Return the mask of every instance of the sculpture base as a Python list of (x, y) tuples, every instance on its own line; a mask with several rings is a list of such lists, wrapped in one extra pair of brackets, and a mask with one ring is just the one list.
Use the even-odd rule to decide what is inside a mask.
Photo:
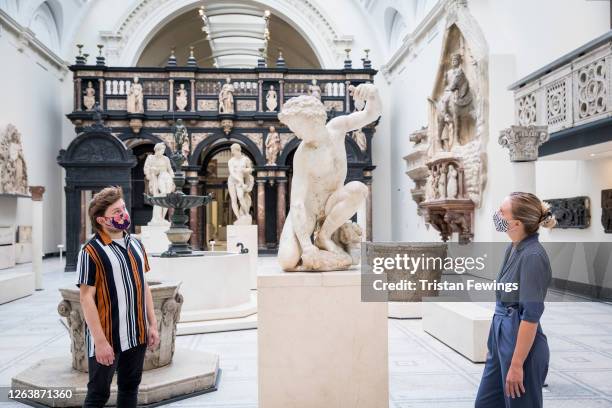
[(157, 253), (161, 253), (167, 250), (170, 244), (166, 232), (169, 228), (169, 225), (154, 225), (150, 223), (146, 226), (142, 226), (140, 236), (146, 251), (150, 254)]
[(256, 289), (257, 285), (257, 270), (258, 248), (258, 229), (257, 225), (227, 225), (227, 248), (228, 252), (238, 252), (241, 250), (237, 245), (239, 242), (243, 244), (244, 248), (248, 249), (248, 253), (250, 261), (250, 289)]
[[(219, 366), (219, 355), (189, 350), (177, 349), (172, 363), (164, 367), (143, 372), (138, 395), (138, 406), (144, 406), (171, 399), (181, 399), (200, 394), (204, 392), (216, 391)], [(42, 398), (27, 400), (27, 402), (51, 407), (79, 407), (83, 405), (87, 390), (88, 374), (72, 369), (70, 356), (45, 359), (40, 361), (24, 371), (12, 378), (11, 388), (16, 389), (32, 390), (55, 389), (69, 389), (73, 390), (71, 398), (61, 399)], [(111, 388), (111, 395), (107, 405), (116, 406), (117, 388), (115, 375)]]
[(388, 317), (392, 318), (401, 319), (418, 319), (422, 318), (422, 307), (421, 302), (400, 302), (388, 301)]
[(388, 383), (388, 335), (387, 304), (383, 302), (361, 302), (361, 278), (359, 270), (337, 272), (307, 273), (284, 273), (258, 277), (258, 384), (259, 406), (268, 408), (345, 407), (357, 408), (388, 407), (389, 402)]

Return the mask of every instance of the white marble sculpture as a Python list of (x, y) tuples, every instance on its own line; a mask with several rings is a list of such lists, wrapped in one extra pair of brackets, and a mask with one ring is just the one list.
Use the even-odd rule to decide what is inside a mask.
[(87, 111), (91, 111), (93, 108), (95, 104), (95, 89), (94, 89), (91, 81), (89, 81), (83, 97), (83, 104), (85, 107)]
[(127, 109), (128, 113), (144, 113), (143, 93), (143, 89), (138, 77), (134, 77), (133, 81), (129, 89), (127, 96)]
[(266, 103), (267, 111), (270, 112), (274, 112), (276, 109), (278, 104), (277, 97), (277, 93), (275, 89), (274, 90), (274, 85), (270, 85), (270, 87), (266, 95)]
[(458, 173), (453, 164), (449, 164), (448, 167), (447, 182), (446, 184), (447, 198), (452, 199), (456, 199), (458, 192)]
[(316, 79), (312, 79), (311, 83), (312, 84), (308, 86), (308, 95), (312, 96), (320, 100), (321, 98), (321, 89), (319, 85), (318, 86), (317, 81)]
[(268, 135), (267, 136), (265, 145), (266, 147), (266, 165), (276, 165), (276, 161), (280, 150), (280, 144), (281, 144), (279, 135), (274, 126), (270, 126)]
[(185, 88), (185, 84), (181, 83), (177, 92), (176, 101), (176, 106), (178, 111), (183, 112), (184, 112), (186, 107), (188, 103), (188, 92)]
[(325, 108), (319, 99), (310, 95), (304, 95), (290, 99), (285, 103), (279, 116), (279, 120), (288, 126), (301, 141), (295, 153), (293, 161), (293, 175), (291, 187), (290, 210), (285, 221), (279, 243), (278, 259), (283, 271), (323, 271), (348, 269), (353, 263), (353, 259), (341, 242), (332, 235), (354, 215), (367, 198), (368, 189), (362, 182), (354, 181), (344, 184), (347, 173), (347, 160), (345, 146), (345, 133), (364, 127), (377, 119), (380, 115), (382, 108), (377, 89), (373, 84), (360, 84), (352, 93), (354, 100), (367, 101), (364, 110), (346, 115), (335, 117), (326, 124), (327, 117)]
[(0, 128), (0, 194), (17, 194), (28, 195), (28, 183), (27, 168), (22, 145), (21, 135), (14, 125), (9, 124)]
[[(145, 161), (144, 168), (144, 173), (148, 183), (148, 191), (151, 196), (163, 196), (175, 190), (175, 185), (173, 180), (174, 174), (169, 158), (164, 155), (166, 147), (165, 143), (161, 142), (155, 145), (153, 155), (149, 155)], [(154, 206), (152, 219), (147, 225), (165, 225), (170, 224), (165, 219), (166, 214), (168, 209), (160, 206)]]
[(234, 98), (233, 94), (235, 90), (230, 78), (228, 77), (223, 85), (218, 97), (219, 101), (219, 113), (231, 114), (234, 113)]
[(252, 203), (251, 194), (254, 184), (254, 178), (252, 174), (253, 169), (251, 161), (247, 156), (242, 154), (240, 145), (236, 143), (231, 145), (231, 157), (228, 162), (229, 177), (228, 178), (228, 189), (230, 196), (233, 212), (236, 217), (235, 225), (251, 225), (252, 221), (252, 217), (250, 211)]

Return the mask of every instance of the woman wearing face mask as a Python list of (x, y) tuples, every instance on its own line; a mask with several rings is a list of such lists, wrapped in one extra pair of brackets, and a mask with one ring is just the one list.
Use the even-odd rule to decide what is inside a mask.
[(542, 387), (548, 371), (549, 351), (546, 337), (543, 332), (539, 321), (544, 309), (544, 299), (551, 280), (551, 269), (548, 257), (538, 238), (538, 227), (551, 228), (557, 223), (548, 206), (531, 193), (514, 192), (504, 199), (500, 208), (492, 217), (497, 232), (506, 232), (512, 241), (506, 252), (503, 265), (497, 278), (498, 282), (518, 284), (518, 291), (496, 293), (496, 307), (489, 334), (487, 359), (475, 403), (476, 408), (531, 408), (542, 407)]

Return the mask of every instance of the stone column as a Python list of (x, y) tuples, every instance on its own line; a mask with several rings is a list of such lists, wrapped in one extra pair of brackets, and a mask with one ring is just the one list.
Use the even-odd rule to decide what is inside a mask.
[(105, 92), (104, 81), (106, 81), (102, 78), (100, 78), (99, 83), (99, 96), (98, 101), (99, 99), (99, 105), (102, 110), (106, 110), (104, 107), (104, 90)]
[(65, 209), (66, 225), (66, 258), (65, 271), (70, 272), (76, 270), (78, 252), (80, 249), (79, 233), (81, 226), (80, 214), (81, 210), (80, 206), (81, 200), (80, 192), (73, 187), (69, 186), (64, 187), (66, 199)]
[(190, 111), (193, 112), (197, 111), (196, 110), (196, 106), (195, 89), (195, 79), (191, 79), (190, 81), (191, 87), (191, 107)]
[(257, 181), (257, 214), (258, 236), (258, 245), (260, 249), (266, 249), (265, 223), (265, 188), (266, 180), (261, 179)]
[(277, 242), (280, 242), (280, 238), (283, 227), (285, 222), (286, 216), (286, 193), (287, 179), (278, 179), (277, 182)]
[[(191, 247), (195, 250), (201, 250), (200, 224), (199, 217), (199, 207), (190, 208), (189, 221), (189, 226), (192, 231), (192, 234), (190, 240)], [(196, 177), (190, 177), (188, 181), (190, 185), (190, 195), (194, 196), (199, 194), (199, 180), (196, 175)]]
[(174, 81), (173, 79), (169, 79), (169, 111), (174, 111)]
[(350, 98), (349, 91), (350, 81), (346, 80), (348, 81), (345, 81), (345, 111), (346, 113), (350, 113)]
[(80, 77), (75, 80), (76, 84), (76, 111), (81, 111), (82, 107), (82, 96), (83, 98), (82, 91), (82, 81)]
[(261, 80), (258, 80), (258, 105), (260, 113), (265, 111), (263, 104), (263, 80), (259, 79)]
[(35, 278), (35, 290), (43, 290), (42, 271), (43, 243), (43, 195), (45, 191), (45, 187), (41, 186), (30, 186), (29, 190), (32, 197), (32, 268)]
[(279, 111), (279, 113), (282, 108), (284, 103), (284, 80), (280, 79), (282, 80), (279, 80), (279, 99), (278, 103), (279, 107), (278, 106)]
[(546, 142), (549, 138), (547, 126), (516, 126), (514, 125), (509, 128), (502, 130), (498, 140), (500, 145), (509, 149), (510, 160), (513, 165), (513, 173), (514, 177), (513, 190), (516, 191), (535, 193), (536, 187), (536, 175), (535, 162), (538, 157), (538, 149), (540, 145)]

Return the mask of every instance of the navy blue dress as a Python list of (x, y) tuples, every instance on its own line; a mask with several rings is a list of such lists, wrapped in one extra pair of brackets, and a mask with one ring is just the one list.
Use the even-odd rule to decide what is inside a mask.
[[(492, 322), (488, 339), (488, 353), (475, 404), (476, 408), (537, 408), (543, 406), (542, 395), (542, 388), (547, 374), (549, 361), (549, 347), (539, 321), (544, 309), (544, 301), (552, 275), (549, 259), (538, 239), (539, 233), (534, 233), (523, 239), (515, 248), (511, 245), (507, 248), (503, 265), (497, 278), (497, 282), (518, 283), (519, 287), (518, 291), (506, 292), (496, 291), (496, 307)], [(538, 323), (537, 332), (533, 344), (523, 365), (525, 393), (514, 399), (505, 395), (504, 389), (506, 377), (514, 351), (521, 320)]]

